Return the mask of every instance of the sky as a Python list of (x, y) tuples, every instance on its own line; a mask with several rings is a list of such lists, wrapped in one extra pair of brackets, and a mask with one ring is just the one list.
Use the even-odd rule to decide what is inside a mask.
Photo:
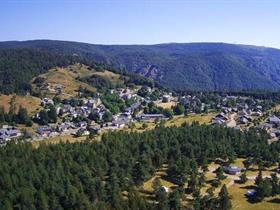
[(280, 0), (0, 0), (0, 41), (17, 40), (49, 39), (75, 41), (97, 44), (151, 44), (176, 42), (180, 43), (197, 42), (222, 42), (242, 44), (248, 44), (280, 48)]

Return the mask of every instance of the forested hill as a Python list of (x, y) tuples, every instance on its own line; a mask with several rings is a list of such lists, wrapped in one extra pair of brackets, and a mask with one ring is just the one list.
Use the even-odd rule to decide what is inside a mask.
[(34, 40), (36, 41), (14, 42), (0, 42), (0, 49), (25, 48), (34, 49), (45, 52), (58, 54), (61, 56), (74, 56), (83, 59), (87, 59), (108, 64), (112, 64), (116, 67), (122, 67), (145, 76), (153, 78), (169, 88), (184, 90), (249, 90), (263, 89), (270, 90), (280, 90), (280, 50), (270, 48), (242, 45), (235, 45), (220, 43), (201, 43), (179, 44), (139, 45), (96, 45), (74, 42), (42, 40)]
[(12, 93), (25, 94), (28, 92), (32, 92), (31, 80), (35, 77), (42, 74), (55, 67), (66, 67), (72, 64), (79, 63), (88, 65), (91, 69), (101, 71), (106, 70), (113, 71), (121, 75), (126, 76), (126, 83), (141, 85), (146, 85), (151, 86), (155, 85), (154, 81), (150, 79), (144, 77), (131, 72), (122, 71), (118, 69), (115, 69), (110, 66), (100, 64), (96, 63), (93, 59), (86, 59), (86, 55), (85, 57), (73, 55), (69, 53), (61, 53), (47, 50), (31, 48), (8, 48), (4, 49), (0, 49), (0, 93), (8, 94)]

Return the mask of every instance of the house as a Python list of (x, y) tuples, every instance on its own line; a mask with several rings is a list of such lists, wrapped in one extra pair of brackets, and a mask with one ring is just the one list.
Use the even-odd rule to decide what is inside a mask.
[(257, 111), (252, 113), (251, 115), (254, 116), (259, 117), (263, 116), (263, 113), (259, 110)]
[(225, 120), (219, 118), (215, 118), (212, 120), (212, 124), (215, 125), (224, 125), (225, 124)]
[(250, 121), (245, 117), (244, 116), (240, 117), (239, 121), (240, 121), (241, 124), (246, 124)]
[(241, 169), (235, 166), (227, 166), (223, 167), (223, 168), (225, 172), (226, 173), (232, 175), (240, 174), (241, 173)]
[(134, 103), (129, 107), (124, 110), (127, 112), (131, 112), (131, 113), (142, 105), (141, 104), (140, 102), (136, 102)]
[(232, 128), (235, 130), (241, 130), (241, 129), (240, 125), (238, 125)]
[(54, 105), (54, 101), (53, 100), (48, 98), (44, 98), (43, 100), (42, 98), (41, 105), (43, 106), (50, 105)]
[(105, 123), (102, 125), (102, 129), (109, 130), (114, 130), (120, 128), (118, 126), (114, 125), (111, 123)]
[(125, 125), (130, 123), (131, 121), (131, 115), (124, 113), (121, 114), (115, 117), (113, 121), (112, 120), (112, 125), (115, 126), (119, 127), (120, 128), (125, 126)]
[[(51, 88), (49, 83), (43, 83), (40, 88), (40, 90), (44, 90), (49, 91)], [(46, 80), (43, 78), (39, 79), (42, 80)], [(38, 78), (37, 77), (37, 79), (38, 79)]]
[(244, 108), (241, 112), (240, 110), (238, 114), (241, 116), (248, 116), (249, 115), (248, 110), (247, 112)]
[(20, 130), (19, 130), (15, 127), (9, 126), (7, 126), (0, 129), (0, 142), (1, 140), (0, 144), (5, 144), (5, 142), (10, 140), (14, 138), (20, 137), (22, 134)]
[(54, 129), (52, 127), (45, 125), (46, 126), (42, 126), (38, 127), (36, 131), (39, 135), (44, 136), (49, 136), (50, 134), (51, 133), (52, 133)]
[(122, 120), (114, 120), (112, 123), (112, 125), (118, 127), (119, 128), (123, 128), (126, 124), (126, 122)]
[(273, 115), (274, 116), (269, 117), (268, 122), (276, 126), (280, 125), (280, 120), (277, 116)]
[(86, 128), (87, 126), (87, 122), (85, 121), (81, 121), (79, 122), (78, 122), (74, 125), (78, 128)]
[(101, 102), (100, 98), (95, 98), (93, 99), (89, 99), (86, 104), (88, 108), (97, 108), (101, 103)]
[(275, 138), (276, 138), (276, 133), (272, 132), (271, 131), (270, 136), (272, 139)]
[(121, 95), (121, 98), (125, 100), (128, 100), (132, 98), (132, 94), (128, 93)]
[(59, 124), (56, 126), (56, 130), (61, 133), (66, 132), (73, 128), (74, 128), (73, 124), (69, 122), (66, 122), (64, 123)]
[(58, 94), (61, 94), (63, 89), (63, 86), (60, 84), (56, 84), (54, 90), (55, 88), (55, 92)]
[(73, 107), (69, 104), (64, 104), (62, 108), (62, 112), (65, 113), (71, 113), (74, 109), (74, 107)]
[(273, 125), (268, 123), (264, 123), (260, 125), (259, 128), (263, 129), (268, 131), (268, 130), (272, 129)]
[(245, 195), (250, 198), (254, 196), (255, 196), (256, 192), (255, 190), (251, 190), (247, 191)]
[(226, 114), (231, 112), (231, 108), (227, 107), (222, 107), (222, 112)]
[(167, 194), (169, 192), (169, 188), (165, 186), (162, 186), (162, 188)]
[(100, 130), (101, 126), (100, 125), (95, 123), (96, 124), (92, 124), (88, 126), (90, 127), (88, 128), (91, 132), (91, 130), (98, 131)]
[(142, 115), (138, 115), (137, 118), (138, 120), (145, 121), (158, 120), (162, 120), (167, 119), (165, 115), (161, 114), (140, 114)]
[(215, 118), (219, 118), (224, 120), (228, 120), (228, 118), (225, 113), (222, 112), (220, 113), (219, 114), (215, 116)]
[(76, 132), (76, 136), (78, 137), (82, 136), (86, 136), (90, 134), (90, 133), (87, 129), (81, 128)]
[(169, 95), (163, 95), (162, 98), (162, 102), (165, 103), (170, 102), (171, 98), (171, 96)]
[(263, 107), (259, 105), (255, 107), (259, 110), (262, 110)]

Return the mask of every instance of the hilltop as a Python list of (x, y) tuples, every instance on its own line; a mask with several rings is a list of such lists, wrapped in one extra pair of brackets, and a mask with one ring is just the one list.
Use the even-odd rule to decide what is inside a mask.
[[(214, 91), (261, 90), (279, 90), (280, 86), (280, 50), (271, 48), (242, 45), (236, 45), (221, 43), (196, 43), (182, 44), (176, 43), (152, 45), (97, 45), (74, 42), (43, 40), (33, 40), (35, 41), (15, 42), (0, 42), (0, 53), (9, 50), (17, 51), (25, 49), (49, 56), (57, 55), (55, 61), (51, 64), (62, 65), (78, 60), (85, 62), (93, 61), (143, 75), (154, 79), (164, 86), (178, 90), (201, 90)], [(0, 67), (0, 72), (4, 69)], [(13, 54), (9, 58), (13, 58)]]

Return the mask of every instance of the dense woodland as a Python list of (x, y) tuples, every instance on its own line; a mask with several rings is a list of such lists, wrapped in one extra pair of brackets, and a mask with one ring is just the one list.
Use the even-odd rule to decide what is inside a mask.
[(5, 50), (0, 50), (0, 92), (5, 94), (16, 93), (24, 94), (27, 92), (31, 92), (31, 86), (29, 83), (33, 77), (43, 73), (47, 72), (50, 68), (58, 66), (66, 66), (71, 64), (75, 62), (72, 58), (65, 56), (61, 56), (49, 53), (43, 51), (27, 49), (9, 49)]
[[(263, 165), (270, 165), (278, 162), (280, 147), (280, 143), (267, 144), (267, 134), (252, 129), (247, 132), (241, 132), (231, 129), (204, 125), (200, 126), (195, 123), (191, 125), (185, 124), (180, 127), (165, 128), (160, 125), (154, 130), (140, 133), (115, 132), (104, 134), (101, 142), (63, 143), (55, 145), (42, 145), (38, 148), (34, 148), (30, 143), (15, 144), (11, 143), (4, 147), (0, 148), (0, 203), (1, 209), (14, 209), (29, 210), (52, 209), (56, 210), (63, 209), (161, 209), (182, 209), (180, 198), (183, 192), (187, 191), (194, 194), (194, 201), (189, 204), (189, 209), (215, 209), (230, 209), (230, 203), (226, 187), (223, 187), (218, 197), (212, 195), (202, 196), (198, 193), (199, 185), (196, 181), (201, 175), (197, 172), (199, 167), (206, 167), (209, 162), (221, 157), (231, 163), (236, 157), (251, 157), (254, 162)], [(157, 202), (149, 202), (141, 197), (136, 187), (152, 176), (156, 169), (162, 166), (162, 164), (168, 164), (168, 176), (178, 182), (189, 182), (188, 189), (180, 188), (168, 194), (158, 188), (155, 198)], [(280, 187), (278, 181), (276, 186)]]

